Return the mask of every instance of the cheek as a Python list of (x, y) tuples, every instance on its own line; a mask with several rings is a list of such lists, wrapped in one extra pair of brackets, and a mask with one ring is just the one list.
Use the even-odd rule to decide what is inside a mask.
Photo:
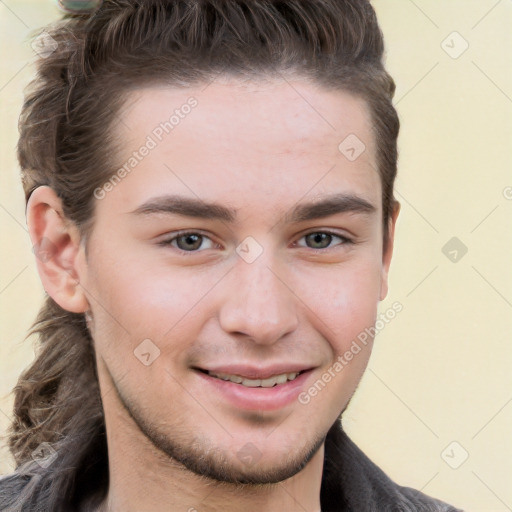
[[(326, 340), (324, 346), (329, 347), (330, 354), (324, 365), (299, 396), (299, 402), (307, 407), (311, 416), (325, 417), (328, 410), (331, 416), (326, 419), (332, 423), (349, 402), (364, 372), (369, 360), (373, 343), (372, 328), (376, 320), (380, 289), (380, 266), (377, 264), (371, 265), (352, 266), (336, 272), (328, 268), (320, 282), (324, 284), (308, 297), (309, 321)], [(320, 277), (316, 271), (316, 280)]]
[(86, 287), (91, 291), (94, 319), (94, 337), (99, 350), (114, 363), (122, 358), (125, 365), (132, 363), (133, 352), (143, 340), (150, 339), (161, 351), (172, 352), (172, 356), (177, 360), (201, 329), (207, 316), (204, 310), (204, 299), (219, 279), (217, 274), (199, 273), (184, 269), (172, 269), (168, 267), (143, 264), (141, 260), (124, 258), (122, 262), (110, 264), (104, 259), (96, 266)]
[(341, 354), (350, 348), (351, 342), (367, 329), (373, 325), (376, 318), (380, 292), (380, 278), (381, 268), (378, 262), (374, 260), (373, 264), (364, 264), (340, 266), (336, 269), (331, 267), (316, 270), (309, 275), (305, 274), (300, 278), (301, 286), (301, 291), (298, 295), (303, 301), (309, 312), (310, 320), (327, 340), (331, 346), (333, 354)]

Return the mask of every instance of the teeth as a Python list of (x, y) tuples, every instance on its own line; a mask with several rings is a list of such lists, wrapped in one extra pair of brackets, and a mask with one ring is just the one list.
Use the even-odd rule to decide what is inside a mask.
[[(277, 384), (281, 384), (285, 383), (288, 379), (288, 378), (287, 374), (281, 374), (275, 378)], [(294, 379), (289, 379), (292, 380)], [(291, 373), (290, 375), (292, 375)]]
[(249, 387), (261, 387), (262, 383), (263, 382), (259, 379), (251, 380), (253, 379), (243, 379), (241, 383), (243, 385)]
[(261, 387), (272, 387), (276, 385), (277, 381), (277, 377), (270, 377), (272, 378), (262, 379), (261, 382)]
[(247, 379), (240, 376), (221, 373), (208, 372), (209, 375), (225, 381), (229, 381), (249, 387), (261, 387), (268, 388), (276, 386), (274, 385), (284, 384), (285, 382), (294, 380), (299, 374), (299, 372), (295, 372), (276, 375), (266, 379)]

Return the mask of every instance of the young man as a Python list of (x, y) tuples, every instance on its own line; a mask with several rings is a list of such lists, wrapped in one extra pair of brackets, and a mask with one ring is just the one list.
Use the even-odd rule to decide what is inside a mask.
[(48, 296), (34, 329), (40, 335), (41, 351), (17, 384), (10, 446), (19, 468), (0, 482), (1, 510), (123, 511), (454, 511), (450, 506), (392, 482), (344, 434), (340, 420), (366, 368), (373, 340), (360, 336), (375, 324), (378, 302), (385, 297), (398, 205), (393, 197), (398, 121), (391, 102), (395, 85), (382, 66), (383, 41), (371, 5), (363, 0), (295, 1), (235, 0), (113, 0), (88, 13), (70, 14), (44, 37), (47, 50), (22, 111), (19, 155), (27, 198), (27, 220), (41, 278)]

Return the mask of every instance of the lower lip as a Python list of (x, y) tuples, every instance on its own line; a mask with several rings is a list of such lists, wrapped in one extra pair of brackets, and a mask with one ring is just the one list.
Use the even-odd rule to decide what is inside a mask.
[(305, 381), (309, 376), (311, 369), (302, 373), (292, 381), (288, 381), (270, 388), (256, 387), (248, 387), (229, 381), (225, 381), (202, 372), (198, 370), (198, 374), (208, 386), (211, 386), (219, 394), (237, 408), (247, 410), (270, 411), (280, 409), (297, 400)]

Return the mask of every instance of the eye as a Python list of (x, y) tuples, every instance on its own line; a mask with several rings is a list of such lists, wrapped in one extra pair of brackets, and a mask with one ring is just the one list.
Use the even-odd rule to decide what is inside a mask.
[(196, 232), (181, 232), (159, 243), (163, 246), (171, 246), (183, 251), (190, 252), (198, 252), (205, 249), (211, 249), (214, 245), (212, 240), (206, 236)]
[[(339, 245), (351, 244), (354, 242), (348, 238), (341, 235), (337, 235), (329, 232), (320, 231), (318, 232), (314, 232), (307, 234), (300, 238), (296, 245), (303, 247), (307, 247), (313, 249), (324, 249)], [(301, 241), (304, 240), (304, 243)]]

